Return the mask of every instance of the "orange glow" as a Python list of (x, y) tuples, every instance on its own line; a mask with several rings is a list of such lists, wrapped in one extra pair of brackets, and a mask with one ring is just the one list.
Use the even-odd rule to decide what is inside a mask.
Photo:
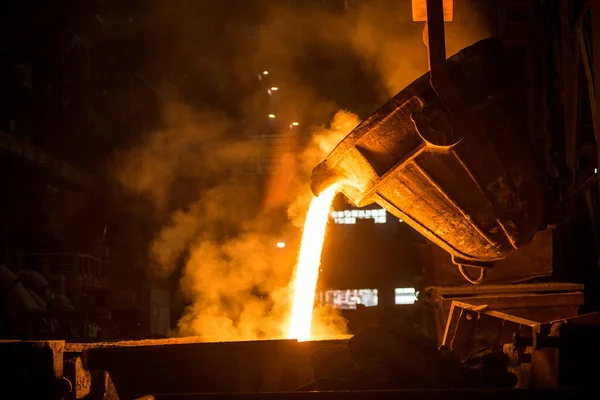
[(332, 202), (336, 193), (335, 186), (331, 186), (317, 197), (313, 198), (310, 204), (305, 221), (300, 250), (298, 258), (294, 291), (293, 306), (288, 338), (303, 341), (310, 339), (314, 301), (325, 231)]
[(292, 152), (294, 149), (295, 144), (292, 140), (288, 140), (278, 145), (276, 152), (279, 156), (278, 162), (274, 163), (275, 167), (269, 178), (266, 196), (263, 203), (263, 207), (267, 210), (271, 210), (281, 206), (287, 204), (289, 195), (290, 187), (292, 180), (291, 178), (295, 172), (296, 161)]

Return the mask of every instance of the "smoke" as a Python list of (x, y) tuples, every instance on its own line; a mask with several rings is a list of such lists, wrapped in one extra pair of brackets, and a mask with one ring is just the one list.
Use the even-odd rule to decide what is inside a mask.
[[(423, 22), (412, 22), (411, 1), (376, 0), (357, 3), (357, 15), (353, 31), (350, 37), (351, 44), (361, 56), (364, 66), (378, 73), (383, 83), (386, 98), (394, 95), (428, 70), (427, 57), (427, 50), (425, 46), (426, 36)], [(475, 3), (467, 0), (454, 0), (454, 21), (446, 23), (446, 50), (449, 57), (466, 47), (490, 35), (490, 27), (479, 17), (480, 13), (475, 8)]]
[[(215, 224), (220, 224), (239, 207), (239, 219), (235, 234), (225, 240), (215, 240), (216, 230), (200, 232), (190, 246), (191, 251), (185, 267), (182, 288), (192, 303), (179, 325), (179, 335), (199, 335), (208, 340), (243, 340), (286, 337), (290, 305), (290, 281), (293, 274), (299, 244), (300, 230), (290, 225), (276, 227), (262, 209), (254, 215), (249, 214), (244, 206), (249, 188), (238, 180), (220, 184), (208, 191), (201, 201), (206, 214), (193, 216), (204, 221), (210, 220)], [(309, 175), (315, 160), (321, 160), (333, 147), (358, 121), (358, 116), (345, 112), (338, 112), (330, 126), (317, 129), (303, 151), (295, 156), (290, 171), (292, 179), (285, 196), (285, 204), (293, 204), (288, 212), (296, 219), (304, 218), (311, 196), (308, 186)], [(315, 334), (328, 335), (344, 333), (345, 325), (334, 312), (316, 312), (314, 322)], [(287, 251), (277, 248), (275, 244), (282, 238), (286, 238)], [(155, 242), (155, 247), (170, 249), (166, 242)], [(180, 217), (176, 212), (175, 219)]]
[[(212, 110), (195, 110), (172, 99), (164, 105), (164, 128), (149, 134), (145, 141), (120, 157), (117, 176), (122, 183), (152, 200), (158, 210), (167, 209), (183, 199), (185, 206), (172, 211), (150, 246), (151, 257), (160, 268), (152, 272), (156, 278), (169, 277), (183, 261), (181, 290), (191, 304), (178, 325), (178, 335), (201, 335), (204, 340), (242, 340), (282, 337), (286, 335), (290, 295), (289, 285), (293, 273), (299, 241), (300, 230), (289, 224), (282, 224), (269, 209), (261, 206), (264, 192), (261, 188), (262, 177), (248, 173), (249, 162), (265, 154), (256, 141), (242, 135), (230, 135), (238, 127)], [(302, 219), (311, 197), (308, 182), (312, 166), (326, 155), (341, 138), (358, 123), (358, 117), (348, 112), (338, 112), (330, 125), (315, 129), (301, 151), (288, 153), (292, 161), (287, 171), (290, 182), (283, 196), (282, 205), (294, 204), (289, 214)], [(319, 313), (314, 324), (323, 333), (338, 332), (331, 314)], [(284, 236), (288, 248), (281, 250), (275, 245)], [(181, 182), (188, 183), (182, 190)]]
[(295, 176), (294, 186), (296, 187), (294, 198), (290, 199), (290, 205), (287, 210), (288, 216), (291, 221), (295, 226), (300, 227), (304, 226), (305, 215), (312, 198), (312, 194), (309, 187), (311, 171), (328, 153), (332, 151), (337, 144), (355, 127), (359, 124), (360, 120), (358, 116), (348, 111), (340, 110), (333, 117), (331, 123), (327, 126), (318, 127), (313, 130), (309, 144), (297, 157), (296, 163), (298, 166), (298, 170)]
[(215, 236), (219, 231), (234, 230), (244, 219), (244, 210), (253, 211), (248, 207), (256, 202), (260, 195), (254, 182), (250, 180), (239, 190), (240, 185), (236, 182), (242, 174), (247, 160), (260, 154), (260, 149), (256, 142), (234, 137), (230, 133), (234, 126), (223, 115), (213, 110), (194, 110), (178, 101), (171, 99), (163, 105), (163, 119), (165, 127), (152, 133), (138, 146), (117, 156), (117, 179), (126, 186), (151, 200), (158, 214), (170, 214), (162, 229), (158, 232), (150, 250), (152, 258), (160, 268), (156, 273), (162, 277), (169, 275), (200, 232)]
[(288, 297), (287, 284), (289, 280), (289, 260), (276, 254), (275, 238), (259, 232), (244, 232), (236, 237), (223, 242), (200, 237), (192, 246), (192, 252), (186, 265), (182, 286), (192, 303), (184, 317), (179, 323), (180, 335), (199, 335), (208, 340), (243, 340), (284, 337), (286, 333), (286, 318)]
[[(300, 232), (311, 197), (309, 182), (311, 170), (361, 121), (357, 114), (340, 109), (349, 108), (366, 113), (426, 70), (426, 51), (421, 34), (423, 27), (410, 21), (410, 7), (399, 8), (397, 0), (361, 1), (352, 15), (341, 10), (318, 7), (312, 2), (269, 2), (233, 1), (226, 7), (214, 2), (156, 2), (156, 47), (151, 69), (163, 84), (161, 128), (148, 133), (138, 144), (116, 155), (116, 178), (133, 192), (150, 200), (155, 208), (150, 218), (160, 225), (148, 250), (158, 269), (149, 272), (155, 279), (164, 279), (180, 273), (180, 288), (189, 305), (178, 324), (177, 335), (199, 335), (205, 340), (244, 340), (285, 337), (290, 309), (290, 286), (299, 246)], [(316, 308), (313, 322), (316, 335), (345, 334), (345, 321), (329, 308)], [(254, 136), (265, 129), (265, 117), (271, 106), (280, 123), (276, 131), (287, 139), (274, 149), (266, 148)], [(257, 73), (266, 68), (279, 87), (275, 103), (264, 104), (265, 93), (256, 91)], [(257, 161), (272, 157), (275, 168), (267, 178), (250, 172)], [(467, 42), (475, 37), (470, 33), (456, 36)], [(290, 121), (300, 121), (299, 129), (289, 129)], [(285, 250), (275, 246), (284, 239)]]

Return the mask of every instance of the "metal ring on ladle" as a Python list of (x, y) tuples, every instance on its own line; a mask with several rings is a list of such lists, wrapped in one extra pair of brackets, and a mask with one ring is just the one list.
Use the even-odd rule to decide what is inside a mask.
[[(466, 266), (459, 264), (458, 267), (459, 271), (464, 278), (469, 282), (472, 284), (477, 285), (482, 283), (485, 279), (487, 275), (487, 269), (485, 268), (478, 268), (480, 269), (480, 274), (478, 278), (474, 278), (465, 270)], [(472, 268), (477, 268), (479, 267), (469, 267)]]

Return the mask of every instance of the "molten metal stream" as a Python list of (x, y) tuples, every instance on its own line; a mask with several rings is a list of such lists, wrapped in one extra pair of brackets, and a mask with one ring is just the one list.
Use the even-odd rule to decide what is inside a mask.
[(297, 266), (293, 306), (288, 338), (302, 341), (310, 339), (313, 308), (324, 237), (331, 204), (336, 193), (335, 186), (331, 186), (321, 193), (319, 197), (313, 198), (308, 210), (303, 232)]

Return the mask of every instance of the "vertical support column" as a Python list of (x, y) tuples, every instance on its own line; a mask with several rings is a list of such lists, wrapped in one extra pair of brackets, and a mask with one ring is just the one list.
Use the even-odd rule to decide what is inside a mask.
[(449, 112), (456, 114), (457, 119), (461, 120), (466, 113), (466, 108), (457, 89), (449, 79), (446, 64), (446, 54), (445, 37), (443, 0), (426, 0), (426, 13), (427, 17), (426, 28), (427, 45), (428, 49), (430, 73), (430, 82), (437, 95)]
[[(593, 51), (592, 49), (593, 57), (593, 66), (600, 67), (600, 2), (590, 0), (591, 8), (592, 39)], [(594, 96), (597, 100), (600, 95), (600, 80), (595, 75), (595, 67), (593, 72), (594, 78)], [(600, 165), (600, 132), (595, 130), (595, 134), (597, 151), (597, 160)], [(592, 109), (592, 117), (595, 121), (600, 112), (600, 102), (596, 101), (595, 109)], [(600, 184), (599, 186), (599, 195), (600, 193)], [(594, 128), (597, 129), (596, 125)]]
[(433, 82), (438, 79), (444, 79), (446, 75), (446, 69), (445, 67), (446, 55), (444, 21), (443, 0), (426, 0), (427, 10), (427, 20), (426, 25), (428, 41), (430, 80)]
[(577, 185), (578, 155), (578, 144), (579, 136), (577, 131), (579, 123), (579, 65), (580, 61), (579, 46), (573, 46), (570, 23), (572, 19), (572, 9), (573, 5), (570, 1), (560, 2), (561, 33), (563, 89), (565, 94), (565, 108), (564, 112), (565, 116), (565, 145), (566, 161), (572, 173), (572, 180), (571, 191), (574, 191)]

